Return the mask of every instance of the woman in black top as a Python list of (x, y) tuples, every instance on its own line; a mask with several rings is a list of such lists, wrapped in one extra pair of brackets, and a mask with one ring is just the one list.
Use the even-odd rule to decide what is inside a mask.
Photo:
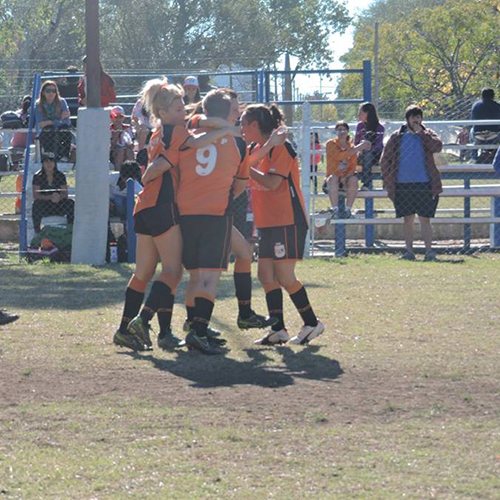
[(32, 210), (32, 214), (34, 227), (36, 233), (40, 232), (41, 221), (43, 217), (53, 215), (62, 216), (66, 216), (68, 224), (73, 224), (74, 218), (74, 201), (68, 198), (68, 189), (66, 177), (62, 172), (57, 169), (57, 165), (53, 154), (46, 154), (42, 160), (42, 169), (35, 174), (33, 178), (33, 193), (34, 201)]

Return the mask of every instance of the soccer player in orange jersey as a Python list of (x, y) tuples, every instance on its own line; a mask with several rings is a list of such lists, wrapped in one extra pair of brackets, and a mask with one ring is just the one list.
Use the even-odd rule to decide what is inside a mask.
[[(253, 254), (253, 248), (237, 228), (233, 225), (231, 232), (231, 251), (234, 255), (235, 259), (234, 272), (233, 276), (238, 304), (238, 313), (237, 324), (240, 329), (245, 330), (253, 328), (268, 328), (277, 322), (278, 318), (266, 317), (256, 313), (251, 306), (252, 289), (251, 266)], [(229, 115), (223, 119), (219, 117), (207, 117), (198, 113), (189, 119), (188, 128), (222, 126), (226, 121), (232, 124), (236, 124), (240, 117), (238, 95), (233, 89), (218, 89), (226, 92), (231, 100)], [(196, 275), (192, 275), (192, 279), (188, 283), (186, 291), (186, 306), (188, 317), (184, 325), (184, 330), (189, 331), (193, 316), (194, 306), (194, 290), (197, 285), (195, 281)], [(261, 150), (263, 156), (274, 146), (284, 142), (285, 135), (273, 134)], [(207, 330), (210, 336), (218, 336), (219, 332), (209, 326)], [(222, 120), (222, 124), (218, 121)]]
[[(303, 320), (304, 324), (299, 333), (290, 340), (293, 344), (306, 344), (324, 332), (324, 326), (317, 318), (309, 301), (305, 288), (295, 276), (295, 265), (303, 256), (308, 227), (307, 217), (300, 185), (300, 176), (295, 151), (289, 142), (275, 147), (259, 161), (250, 157), (250, 163), (257, 165), (250, 170), (252, 191), (252, 197), (255, 221), (260, 233), (258, 271), (259, 278), (266, 292), (266, 300), (270, 315), (280, 319), (264, 337), (255, 342), (264, 345), (286, 343), (290, 338), (284, 324), (282, 288), (285, 288)], [(255, 152), (283, 122), (282, 114), (276, 106), (252, 105), (247, 108), (242, 117), (242, 134), (247, 142), (252, 143), (250, 150)]]
[[(234, 138), (228, 135), (205, 148), (181, 154), (179, 165), (180, 181), (178, 195), (178, 206), (181, 217), (180, 222), (184, 244), (183, 251), (183, 264), (190, 274), (192, 299), (188, 297), (187, 307), (192, 309), (191, 328), (186, 338), (186, 342), (189, 348), (198, 350), (206, 354), (218, 354), (222, 351), (213, 344), (211, 337), (207, 337), (207, 330), (213, 311), (217, 285), (222, 271), (227, 269), (230, 251), (233, 222), (232, 216), (234, 200), (246, 187), (249, 179), (247, 150), (245, 142), (239, 137)], [(229, 115), (232, 100), (224, 90), (213, 90), (203, 99), (203, 108), (207, 119), (213, 118), (226, 119)], [(204, 131), (201, 127), (197, 132)]]
[[(178, 176), (176, 169), (172, 167), (177, 165), (180, 152), (192, 148), (202, 148), (211, 144), (215, 139), (240, 133), (234, 126), (213, 130), (195, 138), (184, 127), (185, 112), (182, 98), (184, 93), (178, 86), (170, 85), (166, 80), (156, 79), (146, 83), (142, 93), (146, 109), (157, 119), (158, 123), (150, 141), (148, 152), (150, 164), (143, 177), (144, 188), (139, 195), (134, 210), (134, 228), (137, 235), (137, 259), (135, 272), (127, 286), (124, 310), (119, 330), (115, 333), (114, 340), (115, 344), (137, 350), (151, 347), (152, 343), (149, 334), (149, 322), (158, 310), (160, 323), (159, 346), (163, 348), (174, 348), (183, 344), (171, 333), (170, 324), (176, 287), (182, 275), (181, 261), (182, 243), (176, 199)], [(162, 261), (162, 271), (154, 282), (149, 295), (140, 316), (136, 316), (141, 306), (146, 286), (154, 274), (158, 260)]]

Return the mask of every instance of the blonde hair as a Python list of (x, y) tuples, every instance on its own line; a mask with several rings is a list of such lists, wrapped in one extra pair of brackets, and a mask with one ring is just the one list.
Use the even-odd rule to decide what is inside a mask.
[(168, 78), (158, 78), (147, 81), (144, 85), (141, 92), (141, 100), (147, 112), (151, 114), (155, 118), (159, 120), (160, 119), (159, 112), (161, 110), (168, 110), (174, 100), (183, 98), (184, 94), (182, 87), (168, 83)]

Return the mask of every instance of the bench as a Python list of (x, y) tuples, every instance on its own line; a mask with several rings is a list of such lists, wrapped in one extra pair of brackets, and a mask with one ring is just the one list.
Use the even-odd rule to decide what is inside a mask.
[[(432, 220), (432, 224), (464, 224), (464, 250), (470, 249), (470, 224), (491, 224), (490, 234), (491, 246), (496, 247), (500, 246), (500, 184), (492, 185), (487, 184), (468, 187), (444, 186), (440, 198), (454, 197), (469, 200), (469, 204), (464, 206), (464, 217), (437, 217)], [(383, 189), (375, 189), (366, 191), (359, 191), (357, 198), (372, 202), (366, 205), (365, 217), (350, 219), (330, 219), (329, 215), (325, 213), (312, 214), (313, 221), (328, 221), (335, 226), (335, 253), (337, 257), (346, 255), (346, 245), (345, 230), (347, 225), (362, 225), (372, 230), (372, 240), (366, 242), (368, 247), (374, 245), (374, 225), (385, 224), (401, 224), (405, 221), (401, 218), (376, 218), (373, 209), (373, 199), (387, 199), (387, 191)], [(486, 197), (491, 198), (491, 217), (470, 217), (470, 197)], [(471, 169), (464, 168), (464, 172), (470, 173)], [(318, 194), (319, 199), (328, 195)], [(446, 168), (455, 169), (451, 166)], [(342, 197), (339, 201), (343, 203)]]

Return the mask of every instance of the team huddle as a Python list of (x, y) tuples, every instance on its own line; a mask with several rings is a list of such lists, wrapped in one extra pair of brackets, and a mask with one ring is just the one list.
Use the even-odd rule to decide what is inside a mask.
[[(315, 315), (304, 287), (295, 277), (295, 264), (303, 255), (308, 226), (300, 184), (300, 175), (295, 151), (281, 128), (283, 118), (277, 106), (249, 105), (240, 117), (238, 95), (230, 89), (211, 90), (202, 101), (202, 110), (187, 120), (182, 89), (164, 79), (155, 79), (146, 83), (141, 93), (143, 106), (157, 123), (148, 145), (148, 165), (142, 179), (144, 186), (134, 206), (134, 228), (137, 235), (137, 256), (136, 269), (127, 286), (121, 323), (113, 338), (115, 344), (137, 351), (151, 349), (150, 323), (155, 314), (159, 321), (158, 348), (170, 350), (186, 346), (206, 354), (221, 354), (226, 341), (210, 325), (219, 278), (227, 268), (231, 253), (235, 256), (234, 279), (238, 308), (237, 326), (241, 329), (269, 329), (255, 344), (266, 345), (287, 343), (306, 344), (324, 332), (324, 326)], [(251, 271), (253, 248), (233, 225), (234, 200), (246, 190), (249, 183), (256, 226), (259, 231), (258, 277), (265, 291), (268, 316), (257, 314), (251, 307), (252, 286)], [(189, 273), (185, 302), (187, 318), (183, 326), (188, 335), (182, 341), (172, 333), (171, 324), (176, 289), (182, 277), (183, 266)], [(299, 333), (291, 338), (285, 326), (283, 311), (283, 287), (288, 293), (304, 323)], [(146, 287), (153, 278), (158, 262), (162, 264), (143, 306)], [(241, 127), (236, 125), (241, 118)]]

